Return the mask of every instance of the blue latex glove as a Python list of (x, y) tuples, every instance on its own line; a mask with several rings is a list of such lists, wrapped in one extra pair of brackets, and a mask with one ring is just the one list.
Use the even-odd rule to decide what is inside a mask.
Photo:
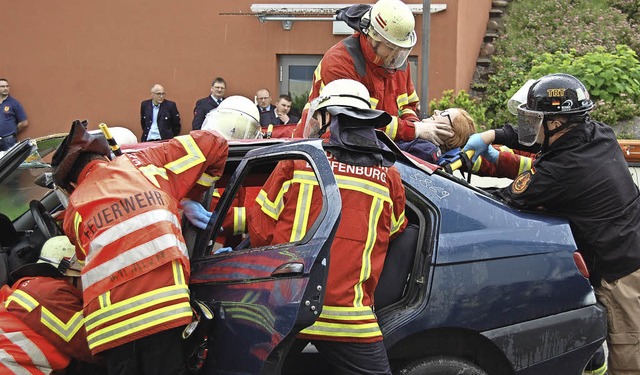
[(463, 152), (469, 150), (473, 150), (474, 154), (472, 158), (472, 162), (475, 162), (479, 156), (485, 154), (490, 147), (483, 141), (480, 133), (476, 133), (471, 135), (467, 143), (463, 148)]
[(493, 163), (496, 163), (499, 157), (499, 151), (490, 145), (482, 156), (489, 161)]
[(214, 256), (216, 254), (220, 254), (230, 252), (234, 250), (230, 247), (223, 247), (221, 248), (220, 248), (214, 252)]
[(185, 215), (191, 224), (200, 229), (205, 229), (213, 213), (205, 210), (203, 206), (199, 203), (195, 201), (186, 199), (181, 202), (182, 207)]

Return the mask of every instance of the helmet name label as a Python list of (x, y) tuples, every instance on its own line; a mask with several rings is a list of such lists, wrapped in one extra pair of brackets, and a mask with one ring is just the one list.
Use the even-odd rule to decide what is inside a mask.
[(552, 89), (547, 89), (547, 93), (549, 97), (564, 97), (565, 95), (565, 88), (554, 88)]

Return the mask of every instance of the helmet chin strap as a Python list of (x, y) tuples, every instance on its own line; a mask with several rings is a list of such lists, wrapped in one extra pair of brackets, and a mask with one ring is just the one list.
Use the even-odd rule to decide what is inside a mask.
[(319, 110), (321, 113), (322, 125), (318, 131), (318, 138), (322, 137), (322, 135), (326, 133), (326, 131), (330, 124), (330, 122), (327, 122), (326, 115), (326, 109), (323, 108)]
[[(547, 124), (547, 121), (553, 121), (549, 120), (545, 117), (543, 120), (544, 134), (544, 139), (543, 144), (541, 149), (546, 150), (549, 145), (549, 139), (554, 135), (566, 129), (571, 125), (575, 123), (571, 121), (571, 118), (568, 119), (559, 126), (555, 128), (550, 130)], [(555, 121), (560, 121), (558, 120), (552, 120)]]

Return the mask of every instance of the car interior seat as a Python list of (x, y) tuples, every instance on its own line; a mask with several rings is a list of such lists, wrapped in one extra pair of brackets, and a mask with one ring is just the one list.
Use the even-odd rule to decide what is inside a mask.
[(376, 308), (380, 309), (399, 301), (403, 296), (406, 284), (412, 269), (417, 249), (419, 230), (418, 224), (409, 224), (402, 233), (397, 236), (390, 244), (379, 281), (374, 294), (374, 300)]

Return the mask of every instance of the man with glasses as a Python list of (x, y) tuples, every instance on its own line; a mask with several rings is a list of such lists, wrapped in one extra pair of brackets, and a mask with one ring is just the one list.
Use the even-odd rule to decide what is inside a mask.
[(164, 87), (159, 84), (154, 84), (151, 89), (151, 99), (142, 101), (140, 111), (142, 132), (141, 142), (170, 139), (179, 134), (181, 129), (180, 116), (175, 102), (165, 99), (166, 95)]
[(222, 77), (218, 77), (213, 80), (211, 87), (211, 94), (208, 96), (197, 101), (194, 110), (194, 118), (192, 124), (192, 130), (200, 130), (207, 114), (212, 110), (218, 107), (218, 106), (225, 98), (224, 96), (226, 88), (226, 82)]

